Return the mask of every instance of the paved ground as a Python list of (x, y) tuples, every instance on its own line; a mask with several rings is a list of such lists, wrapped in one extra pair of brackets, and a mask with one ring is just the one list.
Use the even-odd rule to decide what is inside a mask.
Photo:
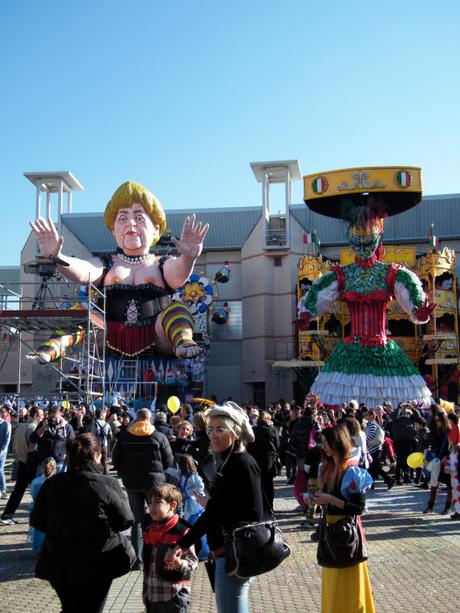
[[(460, 523), (440, 515), (423, 516), (421, 512), (428, 494), (411, 486), (396, 487), (388, 493), (382, 484), (378, 484), (376, 491), (369, 495), (369, 510), (364, 520), (369, 546), (369, 565), (377, 612), (382, 613), (453, 613), (459, 611)], [(298, 528), (302, 517), (293, 511), (296, 505), (291, 496), (291, 488), (284, 485), (284, 478), (277, 481), (276, 510), (287, 540), (292, 545), (292, 555), (277, 569), (270, 574), (259, 577), (251, 588), (251, 613), (301, 613), (320, 610), (320, 571), (315, 561), (316, 547), (310, 540), (308, 531)], [(59, 603), (48, 583), (33, 577), (34, 560), (27, 539), (27, 504), (30, 498), (26, 498), (17, 514), (18, 525), (0, 527), (0, 613), (52, 613), (60, 611)], [(139, 572), (134, 572), (115, 581), (110, 593), (105, 612), (141, 613), (143, 609), (141, 601), (141, 576)], [(194, 577), (192, 613), (213, 613), (215, 608), (204, 568), (201, 564)], [(439, 511), (443, 505), (443, 500), (438, 502)], [(5, 502), (0, 501), (0, 512)]]

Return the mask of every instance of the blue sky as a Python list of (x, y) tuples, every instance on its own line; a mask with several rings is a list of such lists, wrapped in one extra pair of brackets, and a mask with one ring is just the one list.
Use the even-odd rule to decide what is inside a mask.
[[(86, 189), (74, 197), (74, 211), (102, 211), (115, 188), (126, 179), (138, 180), (156, 194), (166, 209), (201, 207), (256, 205), (261, 202), (260, 189), (248, 165), (252, 161), (299, 159), (303, 173), (363, 165), (405, 164), (422, 166), (425, 194), (460, 193), (460, 86), (460, 2), (447, 0), (436, 5), (429, 0), (322, 2), (303, 0), (188, 0), (74, 0), (6, 1), (0, 5), (1, 133), (2, 152), (0, 169), (3, 240), (2, 265), (15, 265), (28, 232), (27, 220), (34, 216), (34, 187), (21, 175), (25, 171), (71, 170)], [(301, 182), (294, 186), (295, 201), (301, 202)]]

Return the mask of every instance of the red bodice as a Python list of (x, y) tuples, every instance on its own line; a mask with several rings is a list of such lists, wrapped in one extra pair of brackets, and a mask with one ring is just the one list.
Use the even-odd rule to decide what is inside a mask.
[(386, 344), (388, 340), (386, 333), (386, 303), (394, 297), (394, 285), (398, 266), (393, 264), (389, 269), (386, 279), (386, 289), (380, 289), (368, 294), (362, 294), (352, 291), (344, 291), (345, 280), (342, 267), (337, 266), (332, 269), (336, 272), (341, 299), (348, 305), (351, 321), (351, 334), (344, 339), (345, 344), (357, 343), (363, 346), (377, 346)]
[(351, 320), (351, 334), (345, 340), (346, 345), (356, 342), (362, 345), (373, 346), (386, 344), (388, 341), (386, 334), (386, 307), (387, 301), (382, 300), (365, 302), (361, 301), (357, 302), (346, 300), (347, 305), (349, 309)]

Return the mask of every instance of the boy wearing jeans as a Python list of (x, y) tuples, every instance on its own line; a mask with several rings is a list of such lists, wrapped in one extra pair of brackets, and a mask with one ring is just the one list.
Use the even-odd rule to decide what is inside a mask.
[(153, 522), (144, 534), (144, 546), (143, 550), (144, 564), (143, 601), (146, 607), (146, 613), (188, 613), (190, 600), (191, 572), (198, 566), (198, 559), (193, 546), (184, 551), (178, 551), (169, 564), (165, 565), (165, 554), (188, 532), (189, 526), (185, 521), (180, 519), (177, 511), (182, 499), (182, 494), (176, 487), (170, 484), (165, 483), (153, 488), (149, 494), (149, 513)]

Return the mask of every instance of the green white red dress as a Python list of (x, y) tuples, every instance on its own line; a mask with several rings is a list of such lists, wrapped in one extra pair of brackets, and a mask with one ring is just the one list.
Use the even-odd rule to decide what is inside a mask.
[(336, 346), (330, 357), (314, 381), (310, 392), (320, 395), (321, 402), (332, 405), (339, 405), (355, 399), (371, 408), (389, 400), (394, 406), (401, 401), (415, 401), (426, 406), (431, 402), (431, 394), (419, 372), (397, 343), (386, 336), (386, 304), (395, 298), (403, 310), (409, 314), (413, 322), (419, 324), (426, 323), (429, 319), (423, 308), (426, 298), (420, 281), (416, 275), (406, 268), (395, 264), (386, 264), (374, 259), (361, 261), (345, 266), (337, 266), (315, 282), (303, 301), (302, 310), (314, 317), (322, 315), (330, 311), (334, 302), (339, 298), (348, 304), (351, 321), (351, 334)]

